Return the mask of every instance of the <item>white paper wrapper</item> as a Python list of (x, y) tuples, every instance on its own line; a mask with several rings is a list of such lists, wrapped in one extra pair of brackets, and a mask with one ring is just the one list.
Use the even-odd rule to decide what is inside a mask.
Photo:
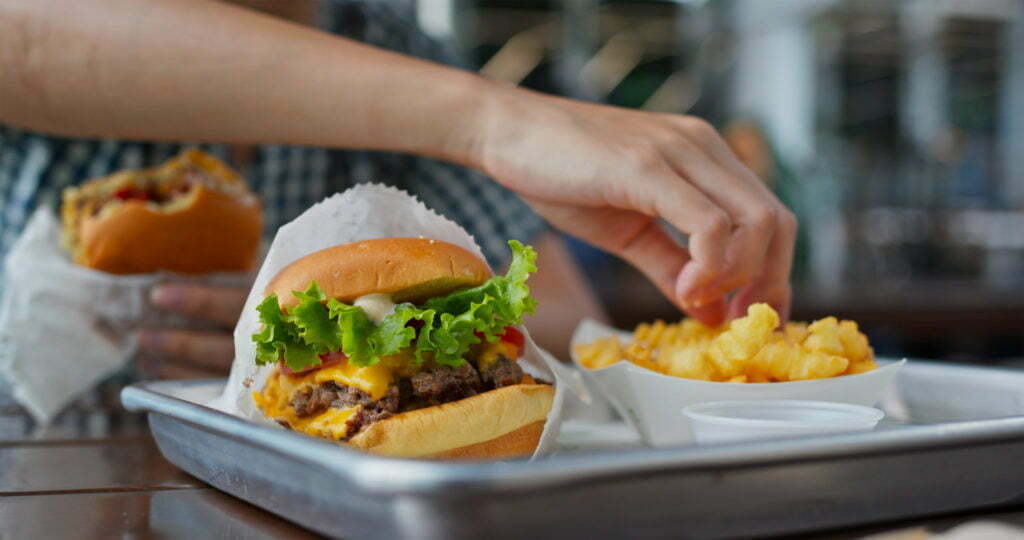
[(164, 281), (185, 281), (218, 285), (245, 287), (252, 280), (250, 275), (223, 274), (194, 277), (160, 273), (129, 275), (114, 275), (74, 265), (59, 245), (60, 223), (50, 208), (42, 207), (34, 212), (22, 234), (12, 247), (5, 262), (3, 301), (0, 305), (0, 375), (11, 385), (14, 397), (41, 423), (46, 424), (63, 408), (105, 378), (118, 371), (135, 355), (138, 331), (143, 327), (184, 327), (200, 329), (207, 325), (154, 309), (147, 303), (150, 287)]
[[(394, 237), (421, 237), (438, 239), (460, 246), (483, 258), (481, 250), (471, 235), (453, 222), (435, 213), (409, 194), (394, 188), (375, 184), (362, 184), (326, 199), (306, 211), (294, 220), (280, 228), (260, 269), (234, 333), (235, 357), (229, 380), (222, 395), (209, 404), (213, 407), (257, 422), (276, 425), (258, 411), (250, 395), (262, 387), (271, 366), (258, 366), (254, 364), (255, 350), (251, 335), (259, 330), (260, 322), (255, 308), (263, 299), (265, 286), (281, 269), (295, 260), (308, 254), (334, 245), (377, 238)], [(519, 327), (526, 339), (524, 355), (520, 362), (526, 372), (555, 383), (556, 393), (553, 406), (535, 456), (546, 453), (552, 449), (562, 418), (563, 405), (567, 398), (566, 387), (585, 393), (580, 377), (569, 366), (564, 366), (536, 345), (525, 328)]]
[(657, 447), (695, 443), (688, 420), (680, 413), (683, 407), (696, 403), (727, 400), (788, 399), (827, 401), (869, 406), (873, 406), (882, 399), (896, 374), (906, 361), (890, 362), (879, 362), (879, 368), (863, 374), (804, 381), (757, 384), (742, 384), (702, 381), (664, 375), (624, 360), (600, 369), (590, 370), (580, 364), (575, 352), (575, 345), (589, 343), (599, 338), (618, 335), (623, 342), (631, 342), (631, 334), (588, 319), (578, 326), (572, 339), (573, 361), (591, 384), (605, 395), (619, 414), (636, 429), (646, 444)]

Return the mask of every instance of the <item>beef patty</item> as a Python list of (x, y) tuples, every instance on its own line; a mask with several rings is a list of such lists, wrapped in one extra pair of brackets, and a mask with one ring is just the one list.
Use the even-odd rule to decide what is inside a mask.
[(357, 412), (348, 420), (346, 433), (341, 440), (348, 440), (368, 425), (398, 413), (460, 400), (493, 389), (520, 383), (525, 375), (516, 361), (499, 354), (497, 359), (484, 369), (479, 371), (469, 361), (458, 367), (441, 366), (433, 370), (421, 372), (408, 379), (401, 379), (389, 386), (386, 396), (374, 401), (370, 395), (355, 387), (343, 385), (329, 381), (296, 393), (289, 402), (298, 417), (304, 417), (319, 414), (329, 408), (346, 408), (358, 406)]

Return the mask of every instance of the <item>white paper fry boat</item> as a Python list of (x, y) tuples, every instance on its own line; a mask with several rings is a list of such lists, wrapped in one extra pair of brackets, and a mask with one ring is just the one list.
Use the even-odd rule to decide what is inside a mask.
[[(743, 384), (701, 381), (665, 375), (624, 360), (603, 368), (593, 370), (582, 367), (573, 349), (573, 361), (589, 383), (597, 390), (603, 393), (620, 415), (636, 429), (644, 442), (650, 446), (661, 447), (693, 443), (694, 439), (688, 422), (681, 412), (682, 407), (701, 402), (729, 400), (788, 399), (827, 401), (872, 406), (881, 400), (900, 369), (907, 361), (879, 361), (877, 369), (862, 374), (803, 381), (756, 384)], [(625, 342), (631, 341), (631, 335), (589, 319), (578, 325), (572, 340), (573, 345), (589, 343), (599, 338), (617, 335)]]

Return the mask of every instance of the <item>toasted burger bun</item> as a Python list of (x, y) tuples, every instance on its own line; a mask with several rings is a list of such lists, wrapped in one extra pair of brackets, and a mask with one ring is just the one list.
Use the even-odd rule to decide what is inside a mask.
[(554, 398), (554, 388), (548, 385), (534, 384), (517, 384), (493, 390), (460, 400), (436, 406), (406, 412), (369, 425), (348, 441), (349, 445), (374, 453), (393, 456), (474, 459), (492, 459), (528, 455), (536, 448)]
[[(154, 169), (139, 171), (124, 171), (65, 191), (63, 209), (63, 242), (77, 264), (116, 274), (142, 273), (163, 270), (186, 273), (202, 273), (218, 271), (247, 271), (255, 265), (261, 239), (262, 221), (259, 203), (239, 177), (215, 158), (197, 151), (189, 151)], [(199, 167), (215, 187), (197, 184), (187, 192), (163, 204), (132, 200), (103, 205), (118, 187), (131, 184), (133, 175), (147, 174), (170, 180), (185, 167)]]
[(266, 296), (276, 292), (282, 308), (294, 307), (299, 301), (290, 292), (304, 289), (314, 280), (328, 297), (349, 303), (362, 296), (375, 293), (389, 294), (394, 302), (419, 302), (435, 296), (442, 296), (459, 289), (476, 286), (490, 279), (491, 273), (485, 262), (470, 252), (456, 245), (434, 239), (414, 238), (384, 238), (357, 242), (330, 247), (305, 256), (281, 270), (265, 289)]
[(118, 274), (141, 273), (164, 270), (186, 273), (203, 273), (215, 271), (247, 271), (254, 265), (261, 234), (261, 218), (257, 207), (243, 205), (225, 194), (201, 186), (194, 189), (181, 209), (169, 212), (155, 211), (142, 202), (131, 201), (106, 216), (84, 218), (80, 226), (81, 248), (77, 262), (87, 267)]

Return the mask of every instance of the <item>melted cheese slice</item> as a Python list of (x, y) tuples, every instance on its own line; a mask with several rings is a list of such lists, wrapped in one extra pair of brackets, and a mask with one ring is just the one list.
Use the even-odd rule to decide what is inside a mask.
[(293, 429), (311, 435), (336, 440), (341, 439), (347, 433), (348, 427), (346, 423), (357, 411), (359, 407), (351, 407), (343, 409), (329, 408), (322, 413), (318, 415), (300, 419), (297, 424), (293, 424)]
[(268, 376), (262, 391), (253, 394), (254, 402), (267, 417), (287, 423), (291, 429), (315, 436), (339, 440), (347, 430), (345, 423), (358, 411), (358, 406), (343, 409), (329, 408), (317, 416), (298, 417), (290, 403), (293, 396), (299, 392), (326, 382), (334, 381), (339, 384), (358, 388), (377, 400), (385, 396), (394, 376), (391, 367), (383, 362), (373, 366), (359, 367), (343, 362), (300, 375), (286, 375), (276, 369)]
[(394, 376), (391, 368), (383, 363), (365, 367), (354, 366), (345, 361), (335, 365), (316, 370), (302, 378), (311, 385), (317, 385), (327, 382), (333, 381), (340, 384), (358, 388), (369, 395), (374, 400), (382, 399), (386, 394), (389, 386), (393, 381)]
[(499, 356), (503, 356), (514, 361), (518, 356), (519, 351), (516, 346), (504, 341), (498, 341), (488, 345), (481, 353), (477, 360), (477, 365), (480, 370), (485, 370), (498, 360)]
[(269, 398), (268, 392), (275, 393), (271, 401), (287, 404), (295, 393), (332, 381), (342, 385), (355, 387), (368, 394), (375, 401), (385, 396), (388, 388), (394, 379), (391, 367), (382, 362), (372, 366), (362, 367), (350, 365), (346, 361), (299, 375), (286, 375), (276, 370), (268, 376), (266, 384), (262, 392)]
[(329, 408), (317, 415), (304, 417), (297, 416), (289, 401), (296, 391), (314, 384), (313, 374), (304, 376), (291, 376), (282, 374), (276, 369), (268, 378), (262, 392), (253, 393), (253, 400), (265, 415), (278, 421), (286, 422), (291, 429), (319, 437), (334, 439), (341, 439), (347, 431), (346, 423), (358, 410), (358, 406), (341, 409)]
[(358, 411), (358, 407), (351, 407), (342, 409), (330, 408), (318, 415), (299, 418), (287, 401), (291, 394), (282, 394), (282, 385), (277, 384), (280, 379), (285, 379), (289, 377), (281, 375), (269, 379), (262, 393), (253, 393), (253, 399), (262, 411), (269, 417), (279, 421), (286, 422), (291, 429), (314, 436), (332, 439), (341, 439), (346, 433), (347, 429), (346, 422)]

